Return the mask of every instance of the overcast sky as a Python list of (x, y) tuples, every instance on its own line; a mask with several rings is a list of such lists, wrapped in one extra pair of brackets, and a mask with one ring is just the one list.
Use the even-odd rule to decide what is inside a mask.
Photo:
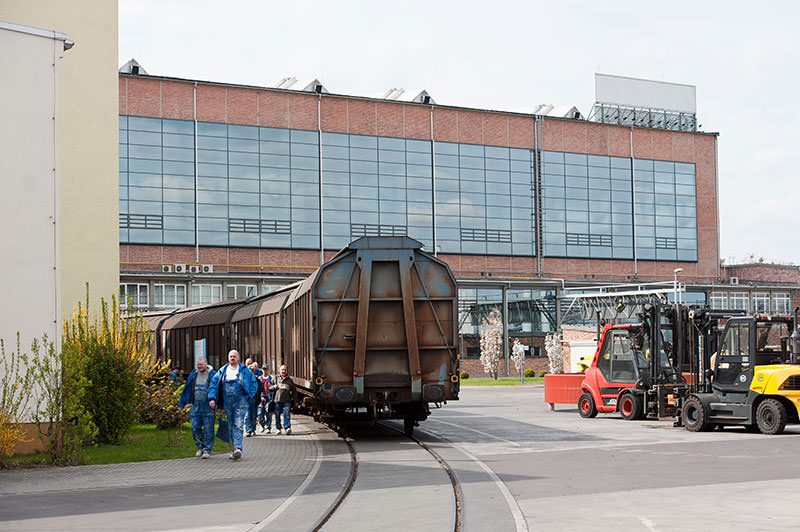
[(594, 72), (696, 85), (699, 129), (719, 133), (719, 195), (722, 259), (744, 262), (751, 254), (769, 261), (800, 264), (800, 110), (798, 60), (800, 56), (800, 2), (682, 1), (472, 1), (292, 1), (119, 0), (119, 64), (134, 56), (150, 74), (231, 83), (271, 86), (284, 77), (319, 78), (332, 93), (375, 96), (392, 87), (427, 89), (439, 104), (530, 112), (540, 103), (575, 105), (587, 116), (594, 101)]

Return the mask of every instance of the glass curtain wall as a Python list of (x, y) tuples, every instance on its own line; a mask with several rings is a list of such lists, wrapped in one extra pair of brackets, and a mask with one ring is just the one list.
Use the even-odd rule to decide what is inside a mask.
[(637, 159), (634, 162), (634, 190), (636, 237), (636, 257), (645, 260), (670, 260), (697, 261), (695, 164)]
[(359, 135), (322, 133), (322, 164), (324, 247), (328, 249), (339, 249), (360, 236), (386, 236), (407, 235), (422, 242), (426, 249), (432, 249), (432, 201), (431, 144), (427, 141)]
[[(197, 192), (195, 196), (194, 122), (122, 115), (120, 119), (120, 243), (195, 245), (195, 215), (198, 245), (314, 249), (320, 247), (321, 206), (325, 249), (339, 249), (355, 238), (367, 235), (410, 235), (432, 251), (435, 224), (437, 250), (446, 253), (533, 256), (535, 252), (536, 203), (532, 150), (445, 142), (432, 142), (409, 139), (329, 133), (322, 134), (321, 160), (318, 132), (203, 122), (197, 122)], [(695, 164), (635, 159), (633, 171), (628, 158), (544, 151), (541, 158), (543, 256), (622, 259), (697, 261)], [(320, 170), (323, 189), (320, 199)]]
[[(508, 329), (509, 349), (516, 337), (522, 345), (527, 347), (526, 356), (544, 355), (544, 336), (555, 331), (556, 325), (556, 291), (551, 290), (520, 288), (506, 290), (508, 315), (505, 321)], [(502, 313), (503, 307), (503, 290), (499, 288), (459, 288), (459, 322), (460, 352), (464, 358), (478, 358), (480, 354), (480, 334), (483, 327), (483, 320), (488, 318), (491, 311), (496, 308)]]
[(436, 234), (439, 251), (446, 253), (534, 255), (535, 202), (533, 180), (533, 152), (529, 150), (466, 144), (435, 142), (436, 195)]
[(633, 259), (633, 223), (631, 193), (631, 160), (626, 158), (542, 151), (542, 208), (543, 252), (545, 256), (560, 256), (594, 258)]
[(554, 332), (557, 324), (556, 307), (556, 295), (555, 290), (510, 289), (507, 291), (508, 307), (508, 333), (510, 345), (509, 350), (517, 338), (525, 348), (525, 356), (541, 356), (545, 354), (544, 347), (544, 337)]

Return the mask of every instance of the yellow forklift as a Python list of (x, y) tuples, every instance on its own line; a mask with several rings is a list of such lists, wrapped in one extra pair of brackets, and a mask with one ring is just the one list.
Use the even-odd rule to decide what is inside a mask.
[[(692, 431), (702, 431), (732, 425), (741, 425), (752, 431), (772, 435), (781, 433), (787, 423), (800, 423), (800, 332), (796, 329), (799, 306), (794, 313), (794, 319), (790, 316), (746, 316), (703, 310), (694, 310), (688, 322), (696, 334), (687, 335), (687, 345), (693, 378), (689, 379), (688, 392), (679, 399), (679, 416), (675, 424)], [(724, 328), (720, 334), (720, 324), (724, 321)]]

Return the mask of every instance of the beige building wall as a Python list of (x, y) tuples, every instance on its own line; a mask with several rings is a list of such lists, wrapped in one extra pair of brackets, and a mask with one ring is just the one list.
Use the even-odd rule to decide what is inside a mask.
[[(57, 0), (3, 0), (0, 4), (0, 20), (54, 30), (65, 34), (75, 46), (64, 54), (60, 64), (60, 85), (58, 97), (60, 105), (59, 129), (60, 191), (59, 213), (61, 241), (60, 252), (61, 304), (62, 314), (69, 315), (75, 303), (85, 298), (85, 284), (89, 282), (93, 302), (118, 292), (119, 280), (118, 183), (118, 84), (117, 77), (118, 45), (118, 4), (116, 0), (76, 0), (68, 2)], [(13, 256), (6, 255), (1, 261), (15, 260)], [(4, 230), (17, 230), (12, 224)], [(10, 53), (2, 48), (0, 54)]]

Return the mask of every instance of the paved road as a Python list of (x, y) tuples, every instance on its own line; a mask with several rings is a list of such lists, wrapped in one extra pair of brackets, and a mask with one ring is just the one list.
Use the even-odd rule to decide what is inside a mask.
[[(463, 494), (463, 531), (581, 530), (795, 530), (800, 514), (793, 502), (800, 487), (799, 427), (790, 427), (786, 435), (770, 437), (734, 429), (697, 434), (672, 427), (670, 423), (651, 421), (627, 422), (612, 414), (583, 420), (571, 405), (548, 411), (541, 387), (469, 388), (462, 390), (462, 401), (449, 403), (420, 425), (417, 433), (451, 465)], [(193, 458), (149, 463), (28, 470), (0, 471), (0, 530), (204, 530), (208, 531), (311, 530), (337, 499), (350, 473), (350, 454), (343, 442), (323, 427), (297, 415), (292, 436), (261, 436), (245, 439), (245, 459), (235, 463), (220, 455), (204, 461)], [(400, 436), (357, 431), (353, 440), (362, 466), (353, 490), (324, 530), (445, 530), (451, 525), (454, 508), (449, 481), (430, 456)]]
[(784, 435), (770, 437), (733, 428), (705, 433), (691, 433), (666, 421), (624, 421), (617, 415), (601, 414), (595, 419), (581, 419), (573, 406), (560, 406), (552, 413), (543, 401), (543, 388), (513, 387), (503, 388), (468, 388), (462, 391), (462, 400), (436, 412), (423, 428), (460, 445), (498, 474), (520, 506), (530, 530), (723, 530), (797, 530), (800, 513), (794, 501), (800, 487), (799, 426), (790, 426)]

